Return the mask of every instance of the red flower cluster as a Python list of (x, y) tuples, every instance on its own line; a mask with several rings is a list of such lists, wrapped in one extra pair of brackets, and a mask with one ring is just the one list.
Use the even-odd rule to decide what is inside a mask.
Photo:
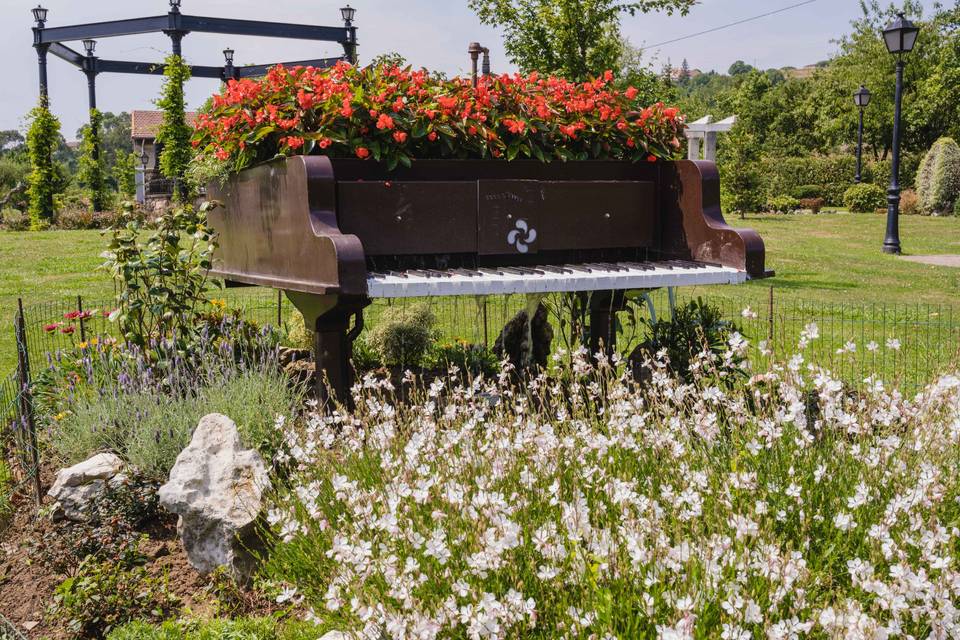
[(197, 119), (194, 146), (232, 164), (238, 170), (276, 155), (321, 152), (334, 157), (370, 158), (387, 163), (390, 168), (418, 158), (536, 158), (540, 160), (609, 159), (640, 161), (674, 157), (680, 145), (678, 138), (684, 127), (683, 115), (661, 103), (644, 108), (636, 104), (637, 89), (617, 90), (610, 72), (592, 82), (576, 83), (552, 77), (505, 75), (483, 78), (475, 88), (468, 79), (444, 80), (426, 71), (384, 66), (359, 68), (342, 63), (330, 69), (273, 67), (262, 80), (232, 80)]

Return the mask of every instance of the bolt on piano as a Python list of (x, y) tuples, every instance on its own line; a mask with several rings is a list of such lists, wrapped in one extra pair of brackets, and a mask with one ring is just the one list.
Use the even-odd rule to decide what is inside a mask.
[(220, 237), (211, 275), (233, 284), (271, 287), (283, 290), (314, 330), (319, 392), (325, 398), (324, 374), (330, 389), (342, 399), (350, 392), (352, 343), (363, 329), (363, 309), (375, 298), (576, 292), (590, 292), (590, 345), (612, 351), (615, 341), (613, 315), (624, 308), (624, 292), (691, 285), (737, 284), (766, 276), (764, 242), (753, 230), (728, 227), (721, 214), (719, 174), (713, 162), (683, 160), (642, 163), (611, 161), (560, 162), (465, 160), (416, 160), (411, 167), (389, 171), (376, 162), (313, 155), (282, 158), (245, 170), (208, 189), (209, 197), (223, 205), (210, 212), (210, 221)]

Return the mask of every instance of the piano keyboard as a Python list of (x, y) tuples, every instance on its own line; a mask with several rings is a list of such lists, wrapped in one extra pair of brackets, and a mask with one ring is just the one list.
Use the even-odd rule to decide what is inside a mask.
[(369, 274), (367, 282), (369, 296), (373, 298), (395, 298), (441, 296), (571, 292), (647, 289), (694, 285), (739, 284), (747, 280), (747, 273), (733, 268), (710, 264), (684, 261), (666, 261), (662, 262), (627, 262), (525, 267), (498, 267), (471, 269), (432, 270), (428, 269)]

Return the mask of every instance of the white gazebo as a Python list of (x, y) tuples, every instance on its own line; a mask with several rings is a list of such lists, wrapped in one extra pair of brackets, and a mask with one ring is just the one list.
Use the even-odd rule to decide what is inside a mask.
[(702, 159), (712, 161), (716, 161), (717, 143), (718, 133), (730, 131), (736, 121), (736, 116), (731, 116), (716, 123), (710, 114), (700, 119), (688, 124), (685, 134), (688, 140), (688, 159), (695, 160)]

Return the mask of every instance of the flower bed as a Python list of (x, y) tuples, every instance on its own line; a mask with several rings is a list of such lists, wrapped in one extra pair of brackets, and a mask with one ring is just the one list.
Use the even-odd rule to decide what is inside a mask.
[(673, 157), (680, 146), (678, 137), (684, 126), (681, 113), (661, 103), (648, 107), (636, 103), (637, 90), (631, 87), (621, 91), (614, 87), (612, 72), (591, 82), (575, 83), (552, 77), (505, 75), (482, 78), (475, 88), (468, 78), (446, 80), (427, 71), (385, 66), (360, 68), (341, 63), (329, 70), (275, 67), (261, 80), (231, 80), (205, 113), (199, 115), (193, 144), (236, 171), (279, 154), (289, 155), (319, 152), (335, 157), (355, 157), (385, 162), (389, 168), (427, 158), (535, 158), (540, 160), (599, 159), (646, 161)]
[[(464, 386), (442, 379), (419, 391), (419, 403), (398, 404), (389, 383), (368, 377), (357, 391), (357, 413), (314, 416), (302, 432), (285, 425), (300, 469), (269, 518), (280, 535), (267, 572), (290, 586), (284, 596), (302, 603), (316, 618), (363, 638), (652, 638), (951, 637), (958, 632), (960, 480), (960, 380), (948, 375), (911, 401), (871, 379), (863, 394), (851, 394), (825, 370), (806, 363), (802, 352), (750, 379), (726, 376), (716, 367), (728, 357), (705, 354), (692, 366), (693, 382), (678, 381), (657, 364), (649, 387), (641, 389), (581, 352), (554, 376), (532, 379), (523, 391), (493, 380)], [(729, 340), (729, 354), (742, 353), (746, 342), (737, 334)], [(815, 339), (817, 328), (809, 326), (800, 347)]]

